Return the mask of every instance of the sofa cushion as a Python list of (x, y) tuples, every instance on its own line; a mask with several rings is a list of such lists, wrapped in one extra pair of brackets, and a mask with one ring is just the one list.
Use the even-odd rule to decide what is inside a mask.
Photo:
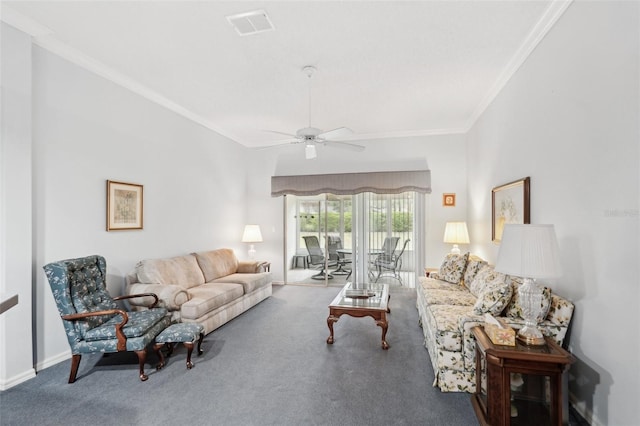
[(456, 284), (460, 283), (463, 277), (469, 254), (468, 252), (463, 255), (449, 253), (445, 258), (438, 273), (438, 278), (445, 281)]
[[(162, 320), (166, 316), (167, 312), (165, 308), (156, 308), (147, 310), (127, 312), (128, 321), (124, 326), (122, 330), (126, 338), (133, 338), (141, 336), (148, 332), (154, 325)], [(122, 315), (119, 314), (114, 316), (107, 322), (99, 326), (86, 331), (84, 334), (84, 340), (89, 341), (95, 341), (113, 339), (117, 338), (115, 325), (119, 324), (122, 320)]]
[(426, 289), (439, 289), (453, 291), (466, 292), (467, 290), (462, 286), (437, 279), (432, 278), (428, 277), (419, 277), (419, 283), (421, 288)]
[(244, 293), (242, 285), (231, 283), (208, 283), (189, 289), (190, 299), (181, 306), (181, 315), (183, 319), (197, 319), (209, 312), (221, 307), (238, 298), (242, 297)]
[(472, 282), (478, 272), (483, 266), (487, 265), (486, 261), (474, 255), (470, 255), (465, 270), (463, 278), (463, 282), (466, 287), (470, 288)]
[(190, 255), (176, 257), (163, 259), (149, 259), (139, 262), (136, 267), (137, 278), (140, 283), (151, 284), (172, 284), (187, 288), (203, 284), (205, 281), (204, 277), (195, 257)]
[(428, 306), (433, 305), (448, 305), (471, 306), (475, 304), (477, 298), (466, 291), (462, 291), (439, 289), (423, 289), (426, 303)]
[[(189, 295), (186, 289), (180, 286), (175, 285), (157, 284), (147, 284), (135, 283), (137, 284), (132, 284), (127, 287), (127, 294), (131, 295), (135, 294), (152, 293), (157, 294), (160, 304), (170, 311), (174, 311), (179, 310), (182, 304), (189, 300)], [(148, 307), (156, 300), (148, 295), (143, 297), (131, 298), (128, 302), (133, 306), (143, 306)]]
[(513, 293), (513, 289), (511, 284), (497, 277), (496, 279), (486, 284), (482, 292), (474, 305), (474, 314), (479, 315), (489, 313), (492, 315), (499, 315), (505, 308), (510, 301)]
[(238, 260), (232, 249), (218, 249), (210, 251), (194, 253), (196, 259), (203, 273), (206, 282), (210, 282), (222, 277), (236, 273), (238, 268)]
[(268, 273), (236, 273), (219, 278), (213, 281), (215, 283), (232, 283), (241, 284), (244, 289), (244, 293), (248, 294), (259, 288), (267, 286), (271, 281), (271, 273), (267, 272)]
[[(513, 295), (504, 312), (504, 315), (510, 318), (517, 319), (524, 319), (523, 312), (518, 291), (520, 284), (519, 280), (511, 280), (511, 284), (513, 292)], [(535, 318), (539, 322), (543, 321), (546, 317), (550, 309), (551, 303), (551, 289), (547, 287), (542, 287), (542, 295), (539, 315)]]

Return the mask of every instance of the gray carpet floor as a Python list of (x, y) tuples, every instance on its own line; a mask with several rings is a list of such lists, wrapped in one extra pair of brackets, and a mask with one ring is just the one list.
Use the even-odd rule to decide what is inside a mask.
[(290, 286), (274, 286), (274, 295), (207, 336), (203, 342), (204, 355), (192, 358), (196, 366), (191, 370), (185, 368), (186, 351), (180, 344), (162, 371), (147, 367), (150, 380), (141, 383), (137, 377), (137, 359), (133, 353), (83, 356), (76, 384), (67, 384), (70, 361), (62, 362), (41, 372), (33, 379), (0, 393), (0, 425), (6, 425), (129, 425), (209, 424), (223, 425), (477, 425), (468, 393), (442, 393), (431, 385), (434, 378), (427, 351), (423, 346), (415, 303), (415, 290), (392, 287), (387, 341), (391, 349), (382, 351), (380, 343), (381, 330), (371, 318), (353, 318), (345, 315), (334, 325), (335, 344), (326, 345), (328, 305), (340, 288)]

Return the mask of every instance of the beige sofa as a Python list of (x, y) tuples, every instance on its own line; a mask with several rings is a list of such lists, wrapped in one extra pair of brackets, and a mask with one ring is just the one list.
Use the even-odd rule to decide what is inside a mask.
[[(484, 323), (484, 314), (489, 313), (502, 319), (514, 329), (518, 329), (524, 325), (517, 290), (523, 279), (499, 273), (485, 261), (468, 253), (464, 255), (447, 255), (439, 271), (427, 277), (420, 277), (417, 289), (417, 307), (419, 315), (419, 322), (423, 330), (424, 344), (428, 351), (435, 375), (434, 386), (438, 386), (443, 392), (475, 392), (475, 340), (471, 331), (473, 327)], [(562, 344), (568, 329), (574, 308), (573, 304), (545, 287), (543, 294), (542, 311), (539, 326), (544, 335), (552, 337), (557, 343)]]
[[(167, 308), (174, 322), (194, 322), (203, 325), (205, 334), (214, 330), (252, 307), (272, 294), (272, 282), (271, 273), (265, 271), (266, 263), (238, 261), (232, 249), (220, 249), (204, 252), (192, 253), (188, 255), (162, 259), (149, 259), (140, 261), (133, 272), (126, 277), (126, 294), (153, 293), (157, 294), (163, 306)], [(144, 306), (149, 302), (143, 298), (131, 299), (132, 309)]]

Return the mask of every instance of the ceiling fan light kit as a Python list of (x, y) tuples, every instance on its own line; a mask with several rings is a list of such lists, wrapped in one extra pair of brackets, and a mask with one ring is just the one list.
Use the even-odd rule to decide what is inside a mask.
[(314, 66), (309, 65), (302, 68), (303, 73), (309, 78), (308, 109), (309, 116), (308, 121), (308, 127), (297, 130), (295, 136), (285, 132), (275, 131), (270, 131), (273, 133), (282, 134), (296, 138), (293, 140), (286, 140), (272, 146), (279, 146), (285, 144), (305, 144), (305, 159), (312, 159), (317, 157), (316, 143), (328, 146), (356, 151), (362, 151), (366, 148), (361, 145), (333, 140), (350, 136), (353, 132), (350, 128), (342, 127), (326, 131), (311, 126), (311, 85), (310, 80), (317, 70)]
[(305, 158), (308, 159), (312, 159), (317, 157), (316, 147), (312, 142), (311, 144), (307, 144), (305, 147)]

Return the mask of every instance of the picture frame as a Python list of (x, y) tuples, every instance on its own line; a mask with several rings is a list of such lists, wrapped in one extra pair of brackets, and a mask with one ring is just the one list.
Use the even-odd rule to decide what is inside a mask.
[(445, 207), (455, 207), (456, 203), (456, 194), (454, 193), (443, 193), (442, 205)]
[(492, 189), (492, 242), (500, 243), (504, 226), (511, 223), (520, 224), (530, 224), (530, 177), (527, 177), (496, 187)]
[(107, 220), (106, 231), (125, 230), (134, 230), (143, 229), (143, 185), (107, 180)]

